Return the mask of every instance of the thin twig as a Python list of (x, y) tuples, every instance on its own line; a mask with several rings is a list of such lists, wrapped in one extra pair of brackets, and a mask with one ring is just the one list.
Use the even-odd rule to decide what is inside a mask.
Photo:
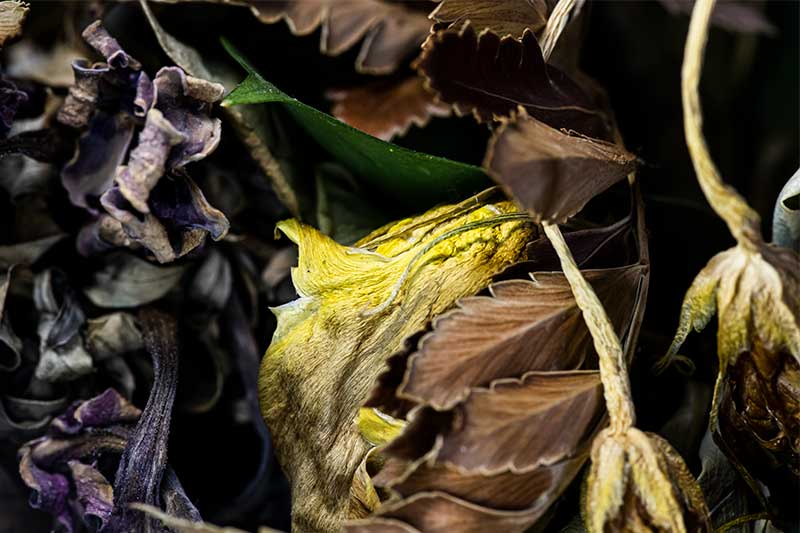
[(702, 111), (699, 99), (698, 88), (701, 74), (710, 18), (717, 0), (696, 0), (693, 10), (687, 37), (682, 70), (682, 93), (685, 135), (687, 144), (699, 183), (708, 201), (719, 216), (725, 221), (738, 244), (750, 250), (756, 250), (763, 241), (760, 230), (760, 217), (733, 188), (725, 184), (712, 160), (702, 132)]
[(620, 433), (634, 425), (635, 414), (625, 360), (620, 341), (608, 316), (596, 293), (581, 273), (557, 225), (543, 222), (544, 230), (559, 258), (562, 269), (570, 285), (578, 307), (580, 308), (592, 338), (599, 359), (600, 375), (604, 388), (604, 394), (612, 431)]

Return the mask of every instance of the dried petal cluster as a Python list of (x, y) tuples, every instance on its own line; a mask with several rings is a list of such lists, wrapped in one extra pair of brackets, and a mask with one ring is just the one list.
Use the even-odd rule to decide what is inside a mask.
[(294, 527), (300, 530), (335, 530), (348, 515), (348, 500), (354, 473), (372, 445), (362, 437), (355, 420), (384, 361), (402, 346), (404, 339), (424, 326), (428, 320), (450, 307), (457, 298), (478, 291), (500, 270), (518, 260), (530, 235), (530, 226), (509, 202), (494, 203), (472, 200), (462, 204), (439, 207), (419, 216), (393, 223), (369, 235), (350, 248), (339, 245), (316, 230), (293, 220), (280, 223), (277, 228), (299, 245), (299, 265), (292, 270), (292, 280), (300, 298), (273, 310), (279, 320), (272, 342), (262, 362), (259, 383), (262, 412), (272, 433), (278, 458), (292, 483)]
[[(204, 158), (218, 146), (221, 132), (221, 120), (209, 116), (210, 105), (222, 98), (224, 89), (221, 85), (186, 75), (179, 67), (163, 67), (151, 81), (137, 60), (128, 55), (97, 21), (83, 31), (83, 37), (107, 61), (93, 64), (85, 60), (74, 61), (75, 81), (59, 114), (59, 121), (72, 127), (89, 129), (81, 136), (77, 153), (62, 172), (62, 181), (74, 204), (95, 213), (96, 220), (85, 228), (81, 246), (82, 253), (90, 254), (116, 247), (145, 248), (161, 263), (173, 261), (199, 246), (208, 234), (217, 241), (227, 233), (229, 223), (225, 216), (207, 202), (202, 192), (186, 174), (183, 168), (189, 163)], [(135, 136), (135, 148), (128, 152)]]

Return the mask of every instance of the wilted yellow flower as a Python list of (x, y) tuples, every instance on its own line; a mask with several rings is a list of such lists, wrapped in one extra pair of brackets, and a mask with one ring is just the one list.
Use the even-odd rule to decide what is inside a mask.
[(677, 333), (663, 364), (674, 358), (691, 329), (701, 330), (718, 314), (717, 343), (719, 370), (710, 420), (711, 431), (720, 447), (741, 471), (756, 493), (776, 518), (797, 513), (795, 488), (800, 480), (800, 256), (792, 250), (763, 244), (754, 250), (739, 246), (716, 255), (698, 275), (685, 296)]
[[(453, 305), (456, 299), (476, 292), (487, 285), (494, 274), (522, 258), (532, 227), (510, 202), (488, 203), (474, 199), (461, 204), (435, 208), (420, 216), (390, 224), (359, 241), (354, 247), (344, 247), (316, 230), (295, 220), (281, 222), (277, 227), (299, 246), (299, 264), (291, 273), (299, 299), (274, 309), (278, 322), (273, 340), (262, 362), (259, 384), (262, 412), (272, 433), (277, 457), (292, 482), (293, 531), (336, 531), (348, 516), (349, 497), (357, 469), (374, 443), (362, 436), (357, 421), (358, 413), (387, 357), (402, 347), (405, 338), (422, 328), (426, 322)], [(364, 484), (362, 476), (354, 482)]]
[(610, 427), (597, 436), (593, 444), (591, 456), (592, 462), (583, 503), (584, 521), (590, 533), (603, 533), (607, 531), (638, 532), (656, 531), (678, 533), (704, 531), (711, 531), (708, 512), (701, 490), (680, 457), (663, 438), (651, 433), (645, 433), (631, 426), (623, 432), (615, 432)]
[(760, 230), (760, 217), (735, 190), (725, 184), (712, 160), (702, 133), (702, 116), (698, 89), (709, 25), (716, 0), (696, 0), (687, 38), (682, 71), (682, 91), (685, 135), (699, 183), (710, 204), (727, 224), (738, 245), (714, 257), (695, 279), (684, 300), (678, 330), (668, 354), (660, 363), (662, 367), (673, 359), (691, 329), (702, 330), (717, 313), (719, 370), (710, 420), (711, 429), (718, 445), (738, 468), (773, 517), (796, 523), (798, 512), (796, 495), (800, 480), (800, 256), (793, 251), (764, 243)]

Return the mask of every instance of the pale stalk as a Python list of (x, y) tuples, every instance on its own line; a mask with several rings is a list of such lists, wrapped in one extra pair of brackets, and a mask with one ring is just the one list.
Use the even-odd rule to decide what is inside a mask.
[(634, 425), (635, 414), (625, 360), (621, 344), (612, 324), (602, 304), (591, 286), (581, 273), (557, 225), (543, 221), (544, 231), (558, 255), (562, 269), (589, 330), (599, 359), (600, 376), (604, 389), (604, 395), (612, 431), (620, 434)]
[(694, 4), (685, 47), (682, 71), (682, 94), (685, 136), (698, 181), (708, 201), (717, 214), (725, 221), (739, 245), (754, 252), (763, 242), (760, 229), (760, 217), (732, 187), (725, 185), (717, 169), (712, 160), (702, 132), (702, 111), (699, 99), (698, 88), (702, 69), (710, 19), (715, 5), (715, 0), (697, 0)]
[(566, 26), (573, 11), (577, 14), (585, 2), (585, 0), (559, 0), (549, 17), (540, 39), (540, 45), (545, 63), (549, 58), (561, 34)]

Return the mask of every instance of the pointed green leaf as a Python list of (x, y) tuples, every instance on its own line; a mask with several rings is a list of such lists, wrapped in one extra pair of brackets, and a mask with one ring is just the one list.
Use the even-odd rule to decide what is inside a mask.
[(249, 74), (222, 102), (222, 106), (268, 103), (283, 105), (304, 130), (340, 163), (369, 185), (398, 201), (418, 206), (420, 202), (435, 202), (457, 199), (475, 193), (489, 185), (489, 181), (483, 170), (478, 167), (410, 150), (378, 139), (353, 128), (329, 115), (304, 104), (284, 93), (257, 73), (254, 69), (228, 41), (223, 38), (222, 42), (227, 51)]

